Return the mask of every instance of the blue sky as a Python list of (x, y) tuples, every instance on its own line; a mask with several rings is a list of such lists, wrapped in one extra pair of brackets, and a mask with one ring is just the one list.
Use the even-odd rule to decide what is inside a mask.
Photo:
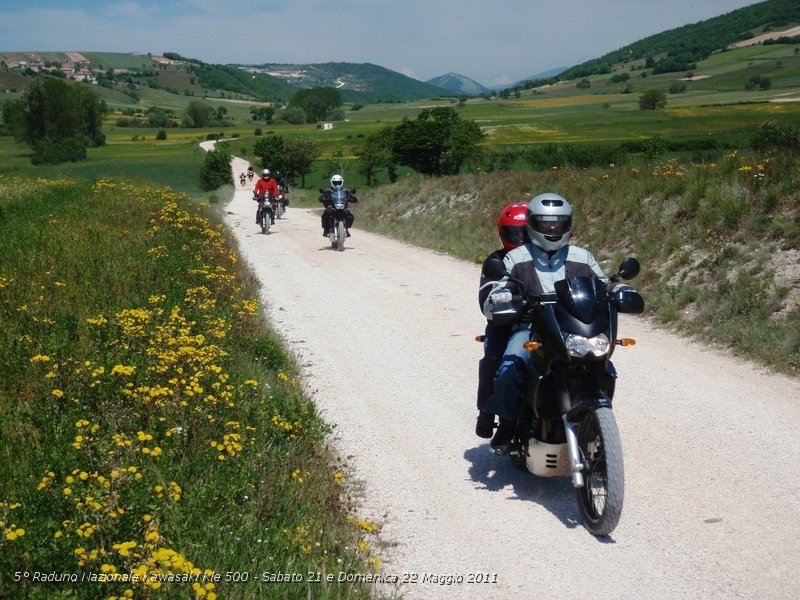
[(76, 1), (4, 0), (0, 5), (0, 51), (74, 51), (162, 53), (173, 52), (209, 63), (305, 63), (339, 61), (378, 64), (424, 81), (447, 72), (456, 72), (488, 85), (511, 83), (557, 67), (567, 67), (597, 57), (652, 34), (714, 17), (757, 2), (748, 0), (406, 0), (400, 2), (389, 0), (230, 0), (80, 0)]

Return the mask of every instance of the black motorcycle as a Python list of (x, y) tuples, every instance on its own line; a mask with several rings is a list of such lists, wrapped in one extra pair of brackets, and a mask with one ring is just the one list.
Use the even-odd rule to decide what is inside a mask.
[(620, 436), (612, 410), (616, 373), (610, 360), (615, 347), (634, 345), (634, 339), (618, 337), (617, 313), (642, 314), (645, 300), (628, 285), (613, 289), (620, 279), (633, 279), (641, 268), (636, 258), (626, 258), (607, 284), (597, 277), (575, 277), (556, 282), (554, 294), (535, 296), (528, 293), (520, 280), (509, 276), (502, 260), (489, 261), (485, 271), (495, 281), (507, 276), (521, 293), (512, 297), (511, 301), (497, 304), (492, 312), (495, 325), (531, 323), (531, 337), (524, 347), (531, 352), (522, 393), (524, 400), (514, 436), (509, 446), (510, 457), (514, 466), (538, 476), (571, 476), (585, 527), (595, 536), (606, 536), (614, 530), (621, 516), (624, 494), (624, 467)]
[(261, 196), (254, 194), (253, 198), (258, 204), (256, 219), (260, 227), (263, 234), (268, 234), (270, 227), (274, 222), (274, 215), (272, 207), (272, 197), (267, 194), (261, 195)]
[(320, 192), (323, 194), (330, 193), (328, 195), (330, 216), (328, 218), (327, 233), (332, 247), (339, 251), (343, 251), (345, 240), (347, 236), (347, 230), (352, 224), (354, 218), (347, 208), (350, 202), (357, 202), (355, 195), (355, 189), (349, 191), (342, 188), (331, 190), (327, 190), (321, 187)]

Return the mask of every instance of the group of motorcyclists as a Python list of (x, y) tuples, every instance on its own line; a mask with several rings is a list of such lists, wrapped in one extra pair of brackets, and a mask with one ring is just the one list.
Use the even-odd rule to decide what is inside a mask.
[[(285, 211), (289, 204), (288, 196), (289, 190), (289, 184), (278, 170), (273, 178), (271, 170), (264, 167), (260, 178), (256, 182), (253, 191), (253, 201), (260, 201), (256, 216), (256, 224), (260, 224), (262, 207), (267, 199), (279, 198)], [(346, 203), (357, 203), (358, 199), (352, 191), (344, 187), (344, 180), (341, 174), (334, 174), (330, 180), (330, 187), (320, 189), (319, 201), (323, 206), (323, 212), (321, 216), (321, 224), (323, 232), (323, 236), (327, 236), (332, 227), (335, 210), (334, 205), (334, 195), (343, 194), (346, 199)], [(350, 230), (356, 218), (348, 208), (344, 208), (347, 237), (351, 237)], [(248, 169), (248, 177), (254, 171), (251, 165)], [(243, 186), (245, 174), (240, 174), (240, 180)], [(276, 216), (272, 213), (272, 225)]]

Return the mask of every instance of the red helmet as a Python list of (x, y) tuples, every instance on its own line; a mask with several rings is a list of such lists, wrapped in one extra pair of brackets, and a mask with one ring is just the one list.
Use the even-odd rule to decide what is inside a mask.
[(497, 220), (498, 233), (504, 248), (509, 251), (521, 245), (530, 241), (529, 235), (527, 229), (527, 222), (526, 218), (527, 204), (523, 201), (510, 204), (503, 208)]

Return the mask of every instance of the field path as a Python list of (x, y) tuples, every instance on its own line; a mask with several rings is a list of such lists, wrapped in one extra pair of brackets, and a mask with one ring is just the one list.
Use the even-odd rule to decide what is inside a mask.
[[(482, 349), (473, 339), (485, 325), (475, 300), (480, 267), (359, 230), (357, 220), (344, 252), (334, 252), (321, 233), (318, 212), (291, 206), (267, 236), (259, 233), (249, 184), (237, 190), (224, 215), (243, 256), (261, 283), (266, 313), (301, 367), (304, 384), (326, 420), (334, 427), (333, 441), (364, 487), (360, 515), (382, 523), (384, 574), (410, 581), (398, 589), (409, 599), (585, 598), (616, 599), (797, 598), (796, 573), (800, 565), (800, 493), (800, 394), (797, 380), (769, 374), (755, 367), (648, 326), (641, 318), (624, 318), (621, 333), (637, 339), (636, 347), (617, 350), (614, 362), (620, 374), (615, 405), (626, 460), (626, 499), (620, 525), (609, 539), (597, 540), (581, 526), (573, 489), (567, 479), (539, 479), (515, 470), (507, 458), (490, 455), (487, 442), (474, 436), (476, 366)], [(234, 173), (244, 171), (247, 163), (235, 158)]]

